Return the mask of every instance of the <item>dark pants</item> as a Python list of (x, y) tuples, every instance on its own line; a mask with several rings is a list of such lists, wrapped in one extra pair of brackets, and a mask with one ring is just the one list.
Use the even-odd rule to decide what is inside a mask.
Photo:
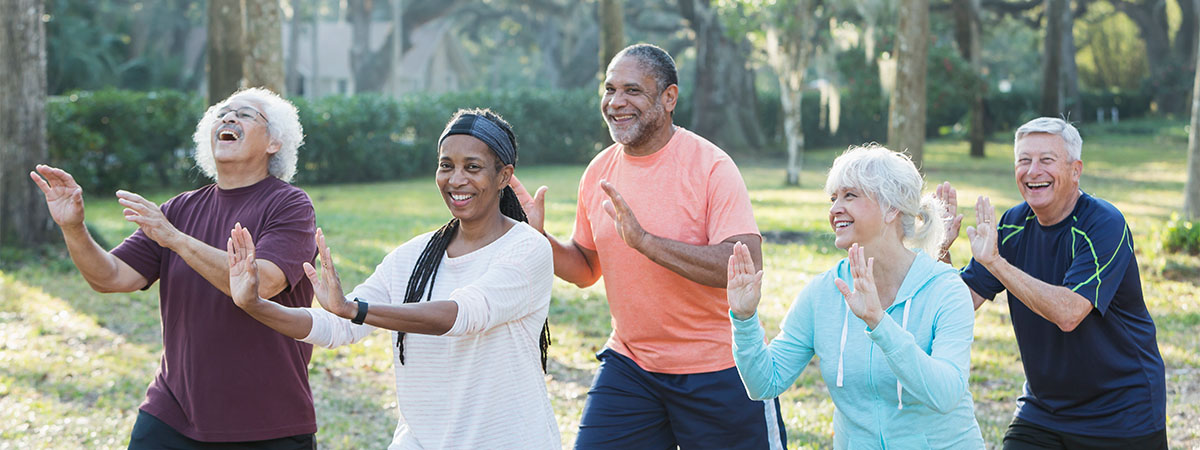
[(735, 367), (708, 373), (678, 375), (647, 372), (626, 357), (610, 349), (606, 349), (597, 356), (601, 363), (583, 410), (575, 449), (644, 449), (648, 450), (681, 448), (685, 450), (698, 449), (786, 449), (786, 434), (777, 399), (770, 401), (750, 401)]
[(192, 439), (180, 433), (154, 416), (140, 410), (132, 431), (128, 449), (133, 450), (164, 450), (205, 449), (222, 450), (245, 449), (268, 450), (316, 450), (315, 434), (307, 434), (260, 441), (240, 442), (203, 442)]
[(1014, 418), (1003, 438), (1003, 450), (1038, 450), (1047, 449), (1082, 450), (1086, 449), (1157, 450), (1168, 450), (1166, 428), (1160, 431), (1141, 436), (1126, 438), (1092, 437), (1055, 431), (1018, 418)]

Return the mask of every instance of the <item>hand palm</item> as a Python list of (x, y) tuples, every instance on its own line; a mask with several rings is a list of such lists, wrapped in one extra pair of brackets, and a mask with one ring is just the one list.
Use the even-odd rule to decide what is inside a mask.
[(73, 223), (82, 222), (83, 216), (82, 189), (76, 184), (73, 183), (69, 185), (55, 186), (46, 193), (46, 200), (49, 211), (53, 220), (60, 225)]
[(234, 265), (230, 267), (230, 291), (235, 303), (241, 306), (248, 300), (256, 298), (258, 294), (258, 287), (259, 285), (257, 265), (255, 261), (248, 258), (244, 258), (236, 260)]
[(761, 298), (761, 279), (753, 273), (743, 271), (736, 274), (728, 280), (727, 291), (727, 296), (731, 309), (740, 311), (755, 309)]

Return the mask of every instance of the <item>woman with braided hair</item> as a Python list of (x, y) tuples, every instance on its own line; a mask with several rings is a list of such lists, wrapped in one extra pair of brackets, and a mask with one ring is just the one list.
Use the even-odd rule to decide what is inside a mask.
[(254, 247), (246, 230), (236, 225), (228, 242), (232, 297), (239, 307), (267, 326), (295, 339), (330, 348), (359, 341), (377, 327), (394, 331), (393, 352), (400, 419), (389, 449), (561, 448), (561, 441), (544, 382), (548, 335), (547, 320), (553, 276), (552, 251), (544, 237), (529, 225), (509, 182), (517, 161), (515, 137), (508, 123), (488, 109), (458, 110), (439, 139), (437, 186), (453, 218), (442, 228), (413, 238), (387, 255), (371, 276), (348, 295), (344, 295), (321, 229), (315, 234), (322, 268), (320, 272), (305, 262), (305, 268), (322, 308), (288, 308), (258, 297)]

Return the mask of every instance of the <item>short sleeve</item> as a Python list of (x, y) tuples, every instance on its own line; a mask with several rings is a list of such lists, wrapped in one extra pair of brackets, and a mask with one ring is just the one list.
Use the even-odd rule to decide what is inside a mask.
[(1124, 219), (1118, 213), (1117, 217), (1105, 217), (1100, 220), (1092, 220), (1082, 228), (1072, 228), (1071, 233), (1073, 258), (1061, 284), (1087, 299), (1101, 314), (1105, 313), (1123, 279), (1134, 254), (1129, 229)]
[(960, 274), (965, 284), (973, 291), (980, 296), (989, 300), (993, 300), (996, 295), (1005, 289), (1002, 283), (984, 267), (972, 258), (968, 265), (961, 270)]
[(706, 231), (709, 239), (709, 245), (715, 245), (733, 236), (747, 234), (760, 235), (755, 221), (747, 188), (741, 175), (734, 162), (723, 154), (716, 160), (710, 175), (707, 192), (709, 203)]
[(270, 261), (280, 268), (287, 280), (289, 289), (305, 279), (302, 263), (313, 261), (317, 252), (314, 238), (315, 228), (315, 212), (309, 197), (302, 190), (289, 190), (284, 199), (270, 211), (261, 230), (251, 230), (255, 235), (256, 257)]
[(597, 183), (591, 181), (586, 172), (584, 176), (581, 180), (578, 188), (577, 197), (577, 205), (575, 217), (575, 221), (572, 239), (575, 243), (590, 250), (596, 250), (592, 226), (589, 219), (587, 206), (597, 187)]
[[(139, 289), (145, 290), (154, 284), (159, 278), (166, 249), (144, 234), (145, 233), (139, 228), (109, 253), (125, 262), (147, 280), (147, 284)], [(169, 222), (175, 223), (174, 207), (175, 197), (160, 205), (160, 209)]]

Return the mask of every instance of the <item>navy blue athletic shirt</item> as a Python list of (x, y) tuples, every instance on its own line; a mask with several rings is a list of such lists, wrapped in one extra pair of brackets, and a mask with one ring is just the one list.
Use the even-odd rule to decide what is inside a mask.
[[(1131, 235), (1123, 215), (1110, 203), (1082, 192), (1071, 215), (1055, 225), (1042, 226), (1026, 202), (1007, 210), (998, 224), (999, 254), (1011, 264), (1043, 282), (1068, 288), (1087, 299), (1095, 307), (1071, 333), (1061, 331), (1058, 326), (1033, 312), (1010, 291), (1008, 303), (1026, 377), (1023, 395), (1018, 398), (1018, 418), (1061, 432), (1104, 437), (1136, 437), (1165, 429), (1165, 388), (1164, 365), (1157, 346), (1155, 325), (1144, 303)], [(974, 258), (962, 271), (963, 281), (980, 296), (990, 299), (1006, 288)]]

